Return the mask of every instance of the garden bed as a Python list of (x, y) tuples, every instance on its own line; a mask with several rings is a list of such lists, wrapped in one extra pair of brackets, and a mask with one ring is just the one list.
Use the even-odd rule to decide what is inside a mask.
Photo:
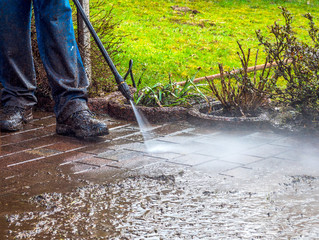
[(266, 112), (259, 112), (252, 116), (248, 116), (230, 115), (222, 111), (222, 105), (217, 101), (212, 104), (212, 110), (210, 113), (208, 104), (198, 105), (195, 106), (188, 112), (190, 117), (189, 120), (194, 123), (199, 124), (212, 125), (225, 126), (229, 127), (230, 125), (235, 126), (242, 126), (253, 127), (251, 126), (260, 127), (271, 127), (270, 122), (269, 124), (269, 119)]

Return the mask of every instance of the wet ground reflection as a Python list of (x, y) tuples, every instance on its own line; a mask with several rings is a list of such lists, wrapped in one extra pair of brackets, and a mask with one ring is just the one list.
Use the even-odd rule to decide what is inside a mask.
[[(61, 238), (80, 239), (223, 239), (254, 239), (258, 238), (277, 239), (301, 238), (314, 239), (319, 237), (319, 178), (304, 175), (283, 177), (274, 191), (257, 191), (253, 183), (239, 189), (233, 185), (233, 179), (222, 176), (213, 178), (209, 175), (166, 164), (166, 165), (154, 165), (124, 176), (113, 183), (101, 184), (89, 184), (68, 194), (53, 193), (37, 195), (30, 200), (30, 204), (37, 206), (37, 210), (18, 214), (7, 215), (10, 232), (9, 236), (19, 239), (42, 239), (46, 238), (55, 239)], [(158, 171), (159, 166), (162, 170)]]
[[(29, 198), (13, 211), (8, 211), (5, 223), (0, 220), (0, 224), (6, 224), (6, 238), (11, 239), (315, 239), (319, 238), (319, 149), (317, 138), (286, 136), (270, 132), (234, 131), (222, 131), (211, 129), (196, 129), (191, 127), (171, 134), (158, 134), (154, 129), (154, 135), (144, 143), (137, 141), (126, 141), (111, 148), (99, 149), (93, 148), (95, 160), (112, 161), (112, 163), (130, 162), (130, 158), (138, 159), (147, 156), (148, 160), (128, 171), (119, 173), (111, 180), (101, 180), (94, 171), (87, 173), (94, 176), (83, 178), (92, 180), (82, 182), (82, 186), (63, 193), (57, 192), (43, 193)], [(101, 169), (98, 176), (109, 174)]]

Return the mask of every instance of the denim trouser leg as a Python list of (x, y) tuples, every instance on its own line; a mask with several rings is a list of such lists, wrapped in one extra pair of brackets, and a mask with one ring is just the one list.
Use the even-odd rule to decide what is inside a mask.
[[(74, 33), (72, 21), (72, 12), (68, 0), (33, 0), (39, 49), (42, 61), (46, 70), (51, 88), (53, 97), (55, 101), (55, 112), (58, 120), (63, 121), (74, 112), (87, 109), (87, 88), (89, 84), (84, 69), (76, 43)], [(31, 56), (30, 37), (30, 0), (1, 0), (0, 9), (6, 8), (13, 13), (8, 16), (7, 12), (3, 11), (0, 18), (0, 26), (7, 20), (8, 23), (4, 30), (0, 27), (0, 37), (1, 43), (3, 35), (8, 37), (3, 40), (8, 40), (17, 37), (17, 41), (8, 41), (3, 44), (0, 55), (12, 48), (17, 52), (23, 51), (24, 60), (17, 59), (22, 55), (9, 55), (0, 63), (13, 69), (15, 73), (10, 75), (3, 69), (0, 76), (5, 88), (3, 98), (4, 104), (9, 104), (9, 101), (5, 101), (7, 89), (6, 83), (10, 81), (11, 92), (14, 94), (9, 94), (12, 101), (21, 104), (16, 98), (22, 98), (21, 102), (25, 105), (33, 105), (36, 100), (34, 96), (35, 83), (34, 76), (33, 64)], [(16, 96), (16, 89), (20, 89), (23, 85), (23, 90), (33, 97)], [(20, 36), (16, 33), (12, 26), (25, 35)], [(28, 74), (22, 75), (24, 69)]]
[(2, 97), (1, 101), (3, 105), (25, 107), (34, 105), (36, 102), (36, 97), (33, 95), (36, 87), (34, 67), (32, 58), (30, 34), (31, 0), (1, 0), (0, 3), (0, 79), (3, 86)]

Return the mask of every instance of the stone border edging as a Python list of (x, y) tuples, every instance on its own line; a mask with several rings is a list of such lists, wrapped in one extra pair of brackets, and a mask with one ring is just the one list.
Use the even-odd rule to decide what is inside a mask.
[[(136, 121), (135, 115), (131, 106), (122, 95), (120, 92), (114, 92), (103, 98), (97, 98), (89, 99), (89, 108), (94, 112), (101, 114), (107, 114), (114, 118), (126, 120), (131, 121)], [(189, 109), (182, 107), (149, 107), (139, 106), (138, 111), (142, 113), (147, 119), (151, 123), (161, 123), (175, 121), (183, 120), (187, 120), (188, 114)]]

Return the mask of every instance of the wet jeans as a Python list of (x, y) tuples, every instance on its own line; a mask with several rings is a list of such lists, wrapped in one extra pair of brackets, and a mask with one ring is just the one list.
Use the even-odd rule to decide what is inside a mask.
[(55, 109), (56, 116), (63, 120), (76, 111), (87, 109), (87, 88), (89, 84), (77, 46), (74, 33), (71, 8), (68, 0), (0, 0), (0, 78), (3, 88), (1, 101), (4, 106), (17, 106), (25, 108), (36, 104), (37, 100), (35, 96), (36, 83), (36, 79), (32, 55), (30, 35), (30, 29), (32, 2), (34, 10), (36, 25), (38, 46), (40, 51), (40, 55), (46, 71), (52, 91), (52, 95), (55, 102)]

